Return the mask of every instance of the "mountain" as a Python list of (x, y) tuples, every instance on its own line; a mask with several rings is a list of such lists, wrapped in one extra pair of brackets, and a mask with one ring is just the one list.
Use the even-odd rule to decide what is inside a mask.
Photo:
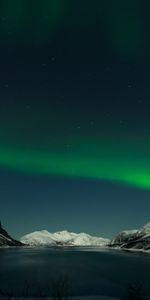
[(0, 247), (9, 246), (22, 246), (23, 244), (21, 242), (14, 239), (8, 234), (6, 230), (4, 230), (1, 224), (1, 221), (0, 223)]
[(142, 228), (134, 230), (124, 231), (121, 232), (117, 235), (115, 239), (110, 242), (109, 246), (112, 247), (117, 247), (125, 249), (137, 249), (146, 250), (150, 250), (150, 223), (146, 223)]
[(79, 233), (79, 234), (71, 232), (65, 231), (61, 231), (53, 233), (51, 233), (46, 230), (41, 230), (43, 231), (37, 231), (26, 235), (21, 238), (21, 242), (28, 245), (33, 246), (106, 246), (109, 244), (110, 240), (99, 237), (95, 237), (87, 234), (85, 233)]
[(107, 247), (133, 250), (139, 250), (150, 251), (150, 222), (146, 224), (140, 229), (128, 230), (121, 231), (113, 240), (106, 239), (101, 237), (97, 237), (84, 233), (76, 233), (65, 231), (59, 231), (54, 233), (50, 233), (50, 232), (46, 230), (38, 231), (25, 235), (18, 241), (12, 238), (2, 226), (0, 221), (0, 247), (15, 246), (22, 246), (26, 245), (31, 246), (75, 246), (80, 247), (84, 246), (95, 247)]

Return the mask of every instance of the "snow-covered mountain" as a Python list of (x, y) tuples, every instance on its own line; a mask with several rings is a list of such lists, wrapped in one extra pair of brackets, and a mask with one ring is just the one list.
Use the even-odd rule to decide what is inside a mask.
[(23, 244), (21, 242), (14, 239), (7, 233), (7, 231), (2, 228), (1, 221), (0, 224), (0, 247), (13, 246), (22, 246)]
[(111, 241), (110, 246), (113, 247), (117, 247), (131, 249), (138, 249), (149, 250), (150, 248), (150, 223), (145, 224), (142, 228), (134, 230), (123, 231), (118, 234), (115, 239)]
[(126, 230), (122, 231), (116, 236), (114, 240), (111, 241), (111, 245), (121, 245), (130, 241), (131, 241), (137, 236), (138, 230), (134, 229), (136, 230)]
[(150, 252), (150, 222), (146, 224), (140, 229), (128, 230), (121, 231), (116, 237), (115, 239), (111, 240), (100, 237), (96, 237), (85, 233), (76, 233), (65, 231), (61, 231), (53, 233), (46, 230), (38, 231), (28, 234), (24, 236), (18, 241), (14, 239), (8, 234), (6, 230), (4, 230), (0, 221), (0, 247), (15, 246), (21, 246), (25, 245), (34, 246), (76, 246), (83, 247), (81, 246), (100, 247), (111, 247), (115, 248), (116, 247), (122, 249), (135, 249), (145, 250)]
[(33, 246), (83, 246), (105, 246), (109, 244), (111, 240), (99, 237), (95, 237), (87, 234), (85, 233), (79, 233), (79, 234), (71, 232), (65, 231), (61, 231), (53, 233), (51, 233), (46, 230), (41, 230), (43, 231), (37, 231), (26, 235), (21, 238), (21, 242), (28, 245)]

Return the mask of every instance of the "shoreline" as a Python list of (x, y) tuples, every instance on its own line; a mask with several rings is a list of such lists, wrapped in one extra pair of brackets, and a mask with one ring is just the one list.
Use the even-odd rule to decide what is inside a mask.
[(148, 250), (141, 249), (137, 249), (127, 248), (129, 249), (118, 247), (111, 247), (107, 246), (103, 247), (93, 246), (43, 246), (45, 245), (37, 246), (28, 245), (18, 246), (11, 246), (5, 245), (7, 246), (0, 246), (0, 250), (3, 249), (37, 249), (41, 250), (44, 249), (57, 250), (73, 250), (86, 251), (90, 251), (90, 250), (94, 252), (107, 251), (117, 251), (127, 253), (133, 253), (150, 255), (150, 249)]

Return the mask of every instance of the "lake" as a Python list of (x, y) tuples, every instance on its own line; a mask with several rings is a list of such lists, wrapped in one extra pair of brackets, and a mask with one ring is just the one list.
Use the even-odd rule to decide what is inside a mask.
[(144, 254), (124, 252), (119, 250), (99, 249), (95, 249), (83, 248), (79, 249), (71, 248), (60, 248), (56, 249), (50, 248), (32, 248), (14, 249), (0, 249), (0, 289), (4, 291), (13, 291), (14, 294), (19, 295), (28, 290), (36, 291), (37, 289), (51, 295), (54, 285), (64, 279), (71, 294), (75, 296), (80, 295), (103, 295), (115, 297), (122, 297), (125, 293), (129, 284), (136, 283), (142, 283), (144, 290), (147, 294), (150, 294), (150, 255)]

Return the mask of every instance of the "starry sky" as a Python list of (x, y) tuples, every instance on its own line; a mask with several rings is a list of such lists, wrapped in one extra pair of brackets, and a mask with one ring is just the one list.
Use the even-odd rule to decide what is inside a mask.
[(64, 229), (77, 232), (85, 231), (91, 234), (106, 236), (111, 238), (120, 230), (128, 228), (137, 228), (149, 221), (150, 199), (150, 43), (149, 33), (150, 29), (149, 10), (149, 3), (133, 0), (120, 1), (116, 0), (91, 1), (61, 0), (21, 0), (2, 0), (0, 4), (0, 203), (1, 219), (6, 229), (17, 238), (24, 234), (37, 230), (47, 229), (52, 232)]

